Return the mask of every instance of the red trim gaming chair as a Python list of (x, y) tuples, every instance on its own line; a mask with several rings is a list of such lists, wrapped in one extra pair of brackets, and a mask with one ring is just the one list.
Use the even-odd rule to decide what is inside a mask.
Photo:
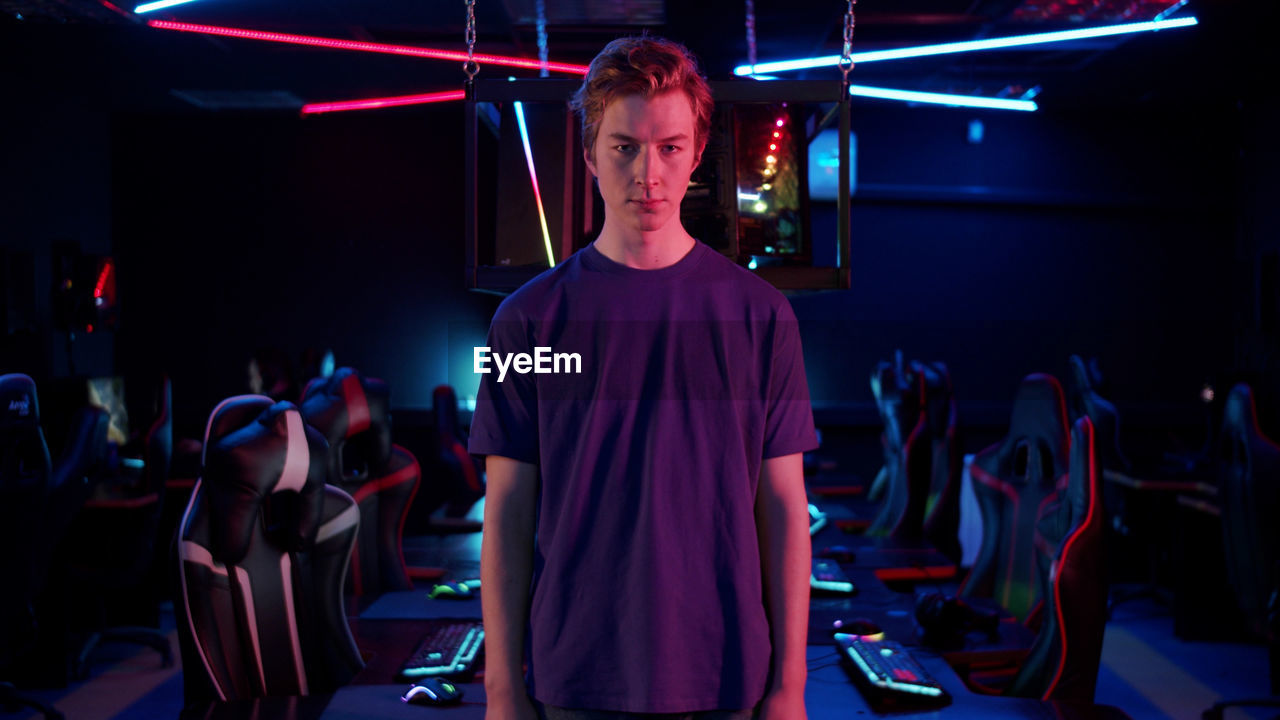
[(884, 424), (883, 440), (885, 449), (885, 496), (876, 517), (866, 531), (866, 536), (891, 538), (897, 540), (920, 540), (923, 536), (924, 515), (929, 491), (931, 447), (927, 435), (927, 418), (924, 408), (924, 376), (914, 368), (882, 362), (873, 375), (873, 385)]
[(392, 444), (389, 390), (385, 382), (364, 376), (352, 368), (343, 367), (322, 382), (309, 382), (300, 409), (305, 422), (321, 431), (328, 441), (332, 475), (328, 482), (350, 493), (360, 508), (361, 528), (352, 562), (351, 589), (357, 595), (376, 595), (386, 591), (412, 589), (412, 583), (403, 556), (402, 536), (405, 520), (420, 483), (421, 471), (417, 460), (408, 450)]
[(351, 635), (344, 607), (343, 583), (359, 525), (359, 512), (352, 497), (327, 483), (329, 456), (323, 435), (305, 424), (293, 403), (272, 401), (266, 396), (247, 395), (224, 400), (211, 414), (205, 434), (203, 472), (181, 523), (177, 544), (179, 591), (175, 604), (183, 654), (185, 702), (188, 708), (213, 699), (230, 700), (330, 692), (349, 681), (364, 665)]
[(1106, 517), (1103, 502), (1101, 468), (1093, 424), (1088, 417), (1082, 417), (1073, 425), (1068, 483), (1061, 497), (1047, 508), (1038, 525), (1039, 536), (1056, 548), (1046, 567), (1045, 619), (1029, 654), (1004, 694), (1050, 700), (1093, 702), (1107, 615), (1107, 574), (1105, 568)]
[(955, 563), (959, 564), (961, 553), (958, 536), (959, 520), (959, 496), (962, 461), (961, 447), (957, 439), (957, 410), (949, 371), (943, 362), (929, 364), (913, 363), (913, 369), (924, 378), (924, 409), (930, 453), (930, 483), (924, 511), (923, 530), (925, 539)]
[(979, 452), (972, 461), (971, 472), (983, 523), (982, 545), (973, 567), (959, 590), (960, 597), (990, 597), (1023, 622), (1030, 619), (1045, 594), (1037, 567), (1039, 555), (1052, 554), (1054, 549), (1037, 540), (1036, 525), (1046, 507), (1057, 500), (1059, 490), (1067, 481), (1068, 428), (1063, 390), (1057, 379), (1047, 374), (1031, 374), (1023, 380), (1015, 396), (1009, 432), (1002, 441)]

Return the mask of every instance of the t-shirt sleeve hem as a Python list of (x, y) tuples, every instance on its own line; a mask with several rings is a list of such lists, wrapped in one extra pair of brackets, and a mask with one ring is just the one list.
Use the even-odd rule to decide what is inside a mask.
[(819, 443), (815, 434), (811, 433), (808, 435), (795, 438), (785, 441), (776, 441), (764, 449), (763, 459), (770, 459), (797, 453), (812, 451), (820, 447)]
[(509, 445), (492, 445), (481, 443), (469, 443), (468, 451), (471, 455), (482, 456), (495, 455), (534, 465), (538, 464), (537, 452), (532, 452), (527, 449)]

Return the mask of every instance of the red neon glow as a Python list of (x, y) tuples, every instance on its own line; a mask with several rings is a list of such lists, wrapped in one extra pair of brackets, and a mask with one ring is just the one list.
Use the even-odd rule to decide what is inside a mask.
[(776, 151), (777, 149), (777, 145), (771, 143), (769, 146), (770, 151)]
[(100, 298), (104, 297), (104, 289), (109, 280), (114, 269), (113, 262), (108, 259), (104, 263), (99, 273), (95, 286), (93, 294), (95, 298)]
[[(148, 26), (155, 28), (238, 38), (368, 52), (404, 55), (434, 59), (464, 62), (467, 58), (466, 52), (398, 45), (355, 41), (243, 29), (156, 20), (149, 20)], [(475, 54), (474, 58), (477, 63), (539, 70), (542, 66), (539, 60), (496, 55)], [(547, 70), (582, 75), (586, 74), (587, 66), (567, 63), (548, 62)]]
[(783, 119), (779, 118), (776, 122), (776, 126), (780, 128), (783, 127), (784, 123)]
[(338, 111), (355, 110), (361, 110), (459, 100), (465, 97), (464, 91), (458, 90), (423, 94), (322, 103), (312, 103), (304, 105), (301, 110), (303, 115)]
[(773, 134), (774, 139), (775, 138), (779, 138), (780, 136), (780, 132), (775, 131)]

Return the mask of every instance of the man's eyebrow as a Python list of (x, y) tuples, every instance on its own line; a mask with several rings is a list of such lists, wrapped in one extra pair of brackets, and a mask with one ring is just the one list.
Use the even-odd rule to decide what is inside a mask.
[[(610, 139), (631, 143), (639, 143), (639, 140), (623, 133), (615, 132), (609, 135)], [(670, 142), (688, 140), (688, 135), (683, 133), (659, 139), (658, 143), (666, 143)]]

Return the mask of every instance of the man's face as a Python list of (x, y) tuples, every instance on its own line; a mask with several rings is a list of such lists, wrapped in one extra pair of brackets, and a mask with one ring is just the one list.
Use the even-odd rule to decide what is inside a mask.
[(690, 100), (683, 91), (673, 91), (646, 99), (639, 95), (627, 95), (615, 99), (606, 106), (602, 115), (593, 152), (586, 153), (587, 164), (598, 180), (598, 186), (606, 207), (606, 221), (617, 222), (623, 227), (643, 232), (659, 230), (676, 218), (692, 172), (699, 162), (702, 148), (695, 145), (695, 120)]

